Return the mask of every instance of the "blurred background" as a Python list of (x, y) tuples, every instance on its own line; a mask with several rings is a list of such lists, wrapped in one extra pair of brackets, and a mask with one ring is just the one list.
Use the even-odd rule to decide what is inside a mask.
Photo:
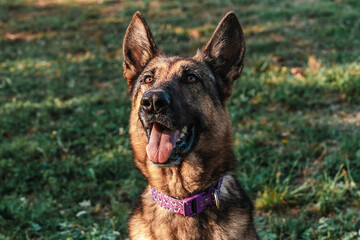
[(240, 79), (236, 81), (228, 108), (233, 125), (234, 149), (238, 163), (235, 173), (256, 205), (256, 226), (262, 239), (360, 239), (360, 44), (360, 0), (248, 0), (170, 1), (150, 0), (146, 1), (68, 0), (0, 0), (0, 239), (127, 239), (127, 221), (138, 196), (146, 185), (146, 181), (134, 167), (128, 137), (128, 122), (130, 107), (125, 81), (122, 76), (122, 39), (134, 12), (141, 11), (151, 28), (158, 45), (168, 55), (192, 56), (207, 42), (216, 26), (228, 10), (236, 12), (245, 33), (247, 47), (245, 68)]

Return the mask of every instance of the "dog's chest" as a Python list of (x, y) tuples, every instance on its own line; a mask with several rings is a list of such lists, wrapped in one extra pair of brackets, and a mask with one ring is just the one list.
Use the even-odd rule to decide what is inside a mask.
[[(139, 207), (136, 210), (129, 223), (130, 236), (132, 240), (136, 239), (163, 240), (179, 240), (183, 239), (190, 240), (213, 240), (241, 239), (244, 233), (250, 233), (248, 228), (251, 224), (251, 218), (249, 218), (249, 207), (241, 206), (242, 196), (237, 194), (230, 196), (232, 191), (224, 188), (223, 196), (227, 195), (223, 202), (223, 207), (217, 210), (216, 206), (211, 206), (203, 212), (193, 217), (186, 217), (169, 211), (159, 206), (152, 198), (149, 188), (143, 193)], [(230, 185), (232, 178), (226, 176), (225, 187)], [(256, 239), (248, 236), (247, 235), (246, 239)], [(252, 231), (250, 235), (257, 236)]]
[[(164, 212), (164, 209), (158, 209), (158, 207), (150, 207), (148, 210), (134, 214), (130, 221), (131, 226), (130, 231), (130, 235), (131, 239), (166, 240), (196, 240), (227, 239), (220, 237), (221, 235), (225, 236), (225, 233), (218, 224), (211, 220), (209, 221), (212, 217), (205, 213), (198, 217), (186, 217), (172, 213)], [(144, 214), (148, 215), (145, 218)]]

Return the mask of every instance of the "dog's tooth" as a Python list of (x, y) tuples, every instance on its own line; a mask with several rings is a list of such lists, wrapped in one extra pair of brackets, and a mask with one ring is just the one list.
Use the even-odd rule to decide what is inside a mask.
[(179, 137), (176, 141), (176, 143), (179, 143), (181, 140)]
[(186, 136), (185, 135), (184, 133), (183, 133), (181, 133), (179, 137), (180, 139)]
[(185, 126), (182, 130), (181, 132), (186, 134), (187, 132), (187, 126)]

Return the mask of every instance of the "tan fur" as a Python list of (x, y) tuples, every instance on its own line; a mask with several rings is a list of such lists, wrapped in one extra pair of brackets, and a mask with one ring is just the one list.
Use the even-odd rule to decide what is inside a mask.
[[(219, 240), (234, 239), (256, 239), (257, 237), (252, 225), (252, 219), (246, 211), (232, 211), (229, 216), (228, 220), (225, 222), (221, 221), (217, 216), (219, 209), (214, 209), (214, 211), (205, 211), (204, 214), (208, 220), (207, 222), (207, 226), (202, 226), (197, 223), (197, 217), (187, 218), (170, 212), (164, 209), (155, 203), (152, 198), (151, 193), (149, 188), (142, 194), (141, 199), (143, 212), (139, 213), (135, 212), (129, 223), (130, 239), (142, 239), (141, 236), (145, 239), (194, 239), (198, 240), (202, 239), (206, 240), (213, 239)], [(225, 202), (228, 195), (228, 188), (232, 186), (230, 183), (234, 180), (232, 176), (226, 174), (221, 192), (221, 196)]]
[[(124, 42), (124, 76), (127, 80), (132, 103), (132, 107), (129, 130), (135, 165), (148, 180), (149, 185), (141, 196), (138, 204), (129, 222), (129, 233), (130, 239), (164, 240), (187, 239), (202, 239), (206, 240), (217, 239), (257, 239), (257, 235), (254, 227), (252, 214), (253, 208), (252, 204), (238, 182), (230, 173), (235, 168), (235, 161), (232, 143), (231, 123), (226, 110), (226, 103), (231, 94), (232, 82), (240, 75), (245, 48), (242, 30), (234, 13), (228, 13), (221, 22), (204, 50), (192, 58), (166, 57), (160, 54), (153, 39), (149, 29), (140, 13), (136, 13), (127, 30)], [(163, 118), (168, 119), (176, 126), (186, 126), (190, 124), (195, 124), (197, 137), (196, 142), (189, 153), (179, 163), (165, 167), (159, 167), (151, 164), (146, 152), (148, 141), (146, 130), (146, 121), (141, 106), (141, 101), (145, 93), (155, 90), (167, 92), (172, 100), (168, 112), (159, 114)], [(188, 197), (208, 187), (223, 176), (224, 180), (220, 195), (221, 201), (221, 207), (211, 206), (201, 213), (192, 217), (186, 217), (171, 212), (159, 206), (153, 199), (151, 195), (150, 186), (167, 195), (181, 199)], [(185, 80), (189, 73), (197, 76), (198, 82), (189, 84)], [(142, 78), (150, 74), (154, 80), (151, 84), (144, 84)], [(149, 115), (145, 117), (158, 117)]]

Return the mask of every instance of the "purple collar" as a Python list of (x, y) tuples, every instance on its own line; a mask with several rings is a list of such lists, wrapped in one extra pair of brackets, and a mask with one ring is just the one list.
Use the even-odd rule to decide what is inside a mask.
[(220, 197), (219, 199), (221, 184), (222, 186), (223, 176), (218, 181), (203, 191), (192, 196), (181, 200), (168, 196), (158, 191), (152, 187), (151, 188), (152, 195), (154, 200), (162, 207), (172, 212), (184, 215), (184, 216), (189, 217), (193, 216), (202, 212), (208, 206), (216, 205), (219, 209), (220, 203)]

